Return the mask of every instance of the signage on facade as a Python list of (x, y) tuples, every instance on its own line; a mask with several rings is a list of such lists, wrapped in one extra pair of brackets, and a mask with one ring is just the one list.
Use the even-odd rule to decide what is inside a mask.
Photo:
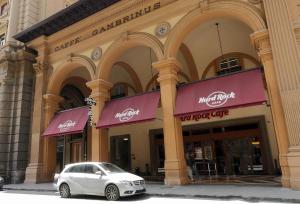
[(161, 8), (161, 4), (162, 3), (158, 2), (146, 7), (142, 9), (136, 11), (120, 18), (104, 25), (99, 26), (101, 27), (96, 28), (89, 33), (85, 36), (78, 36), (73, 39), (70, 40), (59, 45), (54, 48), (54, 52), (60, 51), (61, 50), (72, 46), (84, 40), (100, 34), (107, 31), (126, 23), (143, 16), (156, 10), (160, 8)]
[(76, 125), (76, 122), (71, 120), (66, 120), (68, 121), (63, 122), (65, 123), (59, 124), (57, 128), (58, 128), (60, 132), (64, 132), (73, 127)]
[(229, 115), (229, 110), (227, 109), (225, 110), (220, 110), (208, 112), (201, 113), (197, 113), (189, 115), (183, 116), (180, 117), (181, 121), (192, 121), (190, 120), (198, 121), (202, 119), (207, 119), (218, 118), (222, 118)]
[(126, 109), (120, 113), (117, 113), (115, 116), (115, 118), (118, 118), (120, 122), (126, 122), (133, 118), (134, 116), (138, 116), (140, 112), (140, 110), (138, 109), (134, 110), (133, 108), (128, 108)]
[(265, 95), (265, 91), (261, 73), (261, 69), (254, 69), (232, 74), (224, 76), (205, 80), (194, 83), (184, 85), (178, 88), (178, 92), (176, 100), (176, 105), (175, 116), (183, 116), (201, 112), (205, 113), (217, 110), (226, 109), (257, 104), (261, 104), (266, 101)]
[(152, 92), (144, 94), (135, 96), (128, 97), (112, 100), (105, 104), (105, 106), (102, 111), (101, 116), (97, 124), (96, 128), (106, 128), (121, 125), (140, 122), (144, 121), (148, 121), (154, 119), (156, 115), (156, 112), (160, 97), (160, 92)]

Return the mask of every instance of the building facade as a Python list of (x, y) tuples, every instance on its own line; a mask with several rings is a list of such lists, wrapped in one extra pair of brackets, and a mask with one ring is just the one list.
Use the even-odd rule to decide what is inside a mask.
[[(298, 9), (300, 2), (284, 0), (195, 0), (188, 1), (178, 0), (139, 0), (109, 1), (103, 2), (87, 0), (78, 2), (13, 37), (22, 42), (29, 48), (37, 51), (36, 62), (33, 66), (35, 71), (35, 88), (32, 121), (29, 163), (26, 170), (26, 182), (40, 182), (52, 180), (55, 172), (61, 170), (66, 163), (81, 161), (110, 161), (130, 171), (134, 170), (148, 177), (159, 177), (162, 172), (165, 184), (170, 185), (185, 184), (189, 182), (185, 154), (192, 151), (195, 156), (195, 171), (201, 175), (281, 175), (282, 186), (300, 189), (300, 183), (299, 86), (299, 13)], [(249, 85), (248, 91), (241, 91), (247, 100), (254, 98), (255, 93), (261, 92), (265, 97), (264, 101), (243, 102), (234, 106), (221, 106), (231, 99), (236, 98), (235, 92), (227, 93), (209, 94), (200, 98), (198, 104), (205, 103), (211, 107), (205, 111), (194, 111), (177, 114), (179, 104), (187, 108), (192, 92), (198, 89), (202, 92), (216, 86), (226, 89), (236, 78), (231, 77), (254, 72), (259, 74), (262, 80), (260, 89), (254, 88), (259, 82), (250, 77), (236, 83), (234, 87), (242, 90)], [(92, 98), (96, 103), (92, 108), (92, 121), (78, 132), (64, 132), (75, 125), (74, 118), (70, 117), (65, 123), (53, 123), (61, 117), (85, 105), (85, 98)], [(149, 111), (156, 104), (154, 120), (143, 118), (139, 122), (123, 123), (136, 115), (142, 114), (142, 109), (136, 109), (123, 106), (124, 111), (117, 113), (108, 123), (105, 117), (116, 107), (126, 104), (134, 104), (143, 101), (144, 109)], [(179, 103), (178, 99), (184, 87), (197, 86)], [(158, 93), (160, 97), (159, 103), (154, 96), (143, 100), (137, 97), (147, 97), (150, 93)], [(66, 134), (52, 133), (51, 127), (57, 127)], [(208, 103), (219, 98), (219, 105)], [(113, 123), (113, 119), (120, 119), (121, 123)], [(50, 132), (46, 137), (45, 130)]]
[(34, 73), (32, 65), (35, 61), (36, 53), (33, 51), (24, 47), (22, 43), (15, 41), (12, 36), (21, 31), (27, 28), (69, 5), (75, 1), (67, 1), (59, 0), (55, 1), (19, 0), (1, 0), (0, 3), (0, 175), (4, 177), (8, 183), (19, 183), (24, 182), (26, 169), (28, 161), (28, 150), (30, 142), (31, 122), (32, 111), (31, 110), (34, 86)]

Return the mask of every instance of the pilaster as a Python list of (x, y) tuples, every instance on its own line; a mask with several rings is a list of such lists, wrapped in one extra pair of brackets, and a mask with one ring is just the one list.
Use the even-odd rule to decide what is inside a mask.
[(184, 145), (183, 140), (181, 123), (180, 118), (174, 117), (176, 94), (176, 85), (178, 81), (178, 76), (177, 74), (180, 70), (181, 65), (177, 60), (173, 58), (168, 59), (164, 60), (154, 63), (153, 66), (158, 70), (159, 74), (158, 81), (160, 84), (161, 99), (163, 115), (164, 142), (165, 154), (165, 184), (170, 185), (176, 185), (185, 184), (188, 182), (187, 173), (186, 163), (184, 155)]
[(300, 108), (300, 71), (299, 66), (300, 62), (299, 55), (299, 51), (297, 45), (296, 38), (289, 11), (287, 0), (264, 0), (264, 5), (269, 28), (270, 42), (271, 43), (274, 60), (275, 69), (277, 74), (278, 84), (282, 101), (282, 104), (286, 122), (289, 142), (288, 162), (290, 167), (291, 177), (290, 179), (291, 187), (296, 189), (300, 189), (300, 152), (298, 151), (300, 148), (300, 114), (299, 116)]
[[(96, 105), (92, 107), (93, 116), (93, 120), (97, 123), (105, 104), (105, 102), (109, 100), (110, 96), (109, 92), (112, 86), (112, 84), (111, 83), (101, 79), (96, 79), (98, 80), (91, 81), (86, 83), (87, 87), (91, 89), (91, 93), (90, 97), (92, 98), (96, 101)], [(109, 160), (108, 149), (108, 133), (107, 129), (102, 129), (104, 128), (97, 129), (94, 125), (92, 128), (92, 140), (91, 145), (92, 143), (91, 160), (94, 161), (107, 161)]]

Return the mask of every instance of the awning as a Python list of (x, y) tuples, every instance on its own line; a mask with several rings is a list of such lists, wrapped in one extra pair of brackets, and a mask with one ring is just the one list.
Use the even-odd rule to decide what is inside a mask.
[(96, 128), (105, 128), (120, 125), (145, 121), (154, 119), (156, 115), (156, 112), (160, 97), (160, 92), (152, 92), (142, 95), (117, 99), (111, 101), (106, 104), (102, 112), (100, 119), (97, 124)]
[(56, 136), (72, 134), (83, 132), (83, 131), (88, 119), (88, 107), (79, 107), (81, 108), (77, 108), (69, 110), (58, 112), (50, 123), (48, 127), (45, 131), (43, 135), (44, 136)]
[(266, 101), (264, 91), (264, 87), (263, 83), (260, 69), (253, 69), (251, 70), (237, 73), (221, 77), (205, 80), (190, 84), (184, 85), (178, 88), (178, 92), (176, 100), (176, 107), (175, 116), (181, 116), (186, 115), (198, 112), (202, 112), (219, 109), (227, 108), (231, 108), (256, 104), (262, 103)]

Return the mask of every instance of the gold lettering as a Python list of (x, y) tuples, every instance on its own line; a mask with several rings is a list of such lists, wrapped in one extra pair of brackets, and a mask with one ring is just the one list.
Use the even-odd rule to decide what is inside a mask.
[(116, 26), (118, 26), (122, 24), (122, 20), (120, 19), (119, 18), (116, 22)]
[(98, 34), (98, 30), (97, 29), (92, 32), (92, 36), (94, 36)]
[(107, 30), (103, 27), (102, 26), (99, 33), (105, 32)]
[(135, 17), (137, 18), (143, 15), (143, 10), (141, 10), (135, 13)]
[(150, 11), (151, 13), (151, 6), (150, 6), (146, 8), (144, 8), (145, 14), (149, 13)]
[(114, 28), (114, 22), (113, 22), (109, 24), (107, 24), (107, 30), (109, 30), (113, 28)]
[(158, 2), (154, 4), (153, 9), (155, 10), (160, 8), (161, 6), (160, 2)]
[(123, 23), (125, 23), (129, 21), (130, 21), (129, 16), (127, 16), (123, 18)]

